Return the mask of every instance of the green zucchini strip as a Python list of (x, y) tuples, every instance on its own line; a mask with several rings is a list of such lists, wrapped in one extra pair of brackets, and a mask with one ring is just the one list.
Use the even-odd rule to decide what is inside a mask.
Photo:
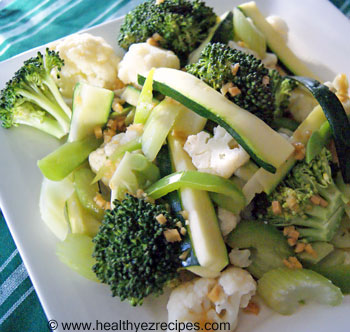
[(230, 204), (235, 211), (235, 213), (239, 213), (245, 206), (245, 198), (241, 190), (231, 181), (216, 175), (212, 174), (195, 171), (183, 171), (179, 172), (176, 172), (164, 177), (153, 184), (145, 190), (146, 194), (153, 199), (157, 199), (167, 194), (172, 191), (187, 187), (194, 189), (203, 190), (227, 196), (230, 200)]
[(291, 76), (289, 77), (302, 85), (311, 92), (320, 105), (329, 123), (338, 156), (340, 169), (345, 183), (350, 183), (350, 125), (345, 111), (341, 103), (337, 97), (328, 87), (313, 79), (297, 76)]

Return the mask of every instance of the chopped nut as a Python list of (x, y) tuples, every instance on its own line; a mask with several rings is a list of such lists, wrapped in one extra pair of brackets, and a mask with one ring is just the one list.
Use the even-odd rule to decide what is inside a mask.
[(159, 46), (157, 41), (154, 39), (152, 38), (154, 37), (151, 37), (146, 40), (146, 41), (149, 45), (157, 47)]
[(295, 149), (294, 154), (295, 159), (298, 160), (303, 160), (305, 156), (306, 151), (305, 148), (304, 144), (300, 142), (296, 142), (292, 143)]
[(317, 258), (317, 252), (312, 248), (311, 244), (306, 244), (305, 249), (306, 252), (315, 258)]
[(296, 245), (295, 250), (294, 249), (295, 253), (300, 253), (304, 251), (305, 249), (306, 244), (302, 242), (298, 242)]
[(118, 113), (122, 113), (124, 108), (123, 107), (121, 103), (119, 98), (115, 98), (113, 101), (112, 105), (112, 109), (116, 112)]
[(221, 88), (220, 90), (221, 94), (225, 96), (229, 90), (230, 88), (234, 87), (233, 83), (231, 82), (227, 82), (229, 83), (224, 84)]
[(117, 127), (117, 120), (113, 119), (109, 119), (107, 123), (107, 127), (115, 131), (116, 131)]
[(231, 86), (228, 90), (231, 96), (234, 97), (240, 94), (241, 92), (241, 91), (238, 87), (234, 86), (232, 88)]
[(282, 214), (282, 207), (279, 201), (272, 201), (272, 204), (271, 205), (273, 214), (278, 215)]
[(177, 227), (180, 228), (183, 226), (181, 221), (178, 221), (176, 224)]
[(160, 214), (155, 217), (155, 218), (158, 222), (159, 224), (164, 225), (167, 221), (166, 217), (162, 214)]
[(258, 304), (252, 301), (250, 301), (247, 306), (247, 307), (243, 309), (243, 313), (244, 312), (248, 314), (251, 314), (258, 315), (260, 311), (260, 308)]
[(238, 63), (234, 63), (236, 64), (231, 65), (231, 73), (235, 76), (237, 73), (240, 66), (240, 64)]
[(177, 229), (168, 229), (163, 232), (163, 233), (167, 241), (172, 243), (173, 242), (179, 242), (181, 241), (181, 237)]
[(183, 236), (186, 235), (187, 231), (185, 227), (181, 227), (180, 232)]
[(295, 231), (295, 227), (293, 226), (286, 226), (285, 228), (284, 226), (283, 232), (284, 236), (288, 236), (292, 231)]
[(270, 78), (268, 76), (264, 76), (262, 80), (262, 84), (264, 85), (268, 85), (270, 81)]
[(219, 301), (222, 295), (222, 291), (223, 291), (222, 287), (218, 284), (216, 284), (211, 290), (208, 294), (207, 296), (210, 301), (214, 303)]
[(302, 264), (300, 263), (296, 257), (292, 256), (287, 259), (284, 259), (283, 262), (285, 266), (291, 269), (300, 269), (302, 268)]
[(153, 39), (157, 42), (162, 40), (163, 39), (161, 35), (158, 33), (154, 33), (152, 36)]
[(111, 208), (111, 203), (110, 202), (106, 202), (105, 206), (104, 207), (105, 210), (110, 210)]
[(184, 219), (188, 219), (189, 218), (189, 214), (188, 211), (184, 210), (180, 212), (180, 213)]
[(103, 137), (103, 135), (102, 128), (100, 126), (96, 126), (94, 129), (94, 133), (96, 138), (98, 139)]
[(293, 195), (291, 195), (287, 197), (286, 202), (286, 203), (291, 210), (296, 211), (299, 209), (299, 205), (295, 196)]
[(133, 124), (128, 127), (128, 129), (131, 129), (137, 131), (141, 134), (143, 133), (144, 125), (140, 123), (136, 124)]
[(321, 199), (322, 198), (318, 195), (313, 195), (310, 199), (311, 202), (315, 205), (320, 205)]
[(136, 193), (136, 197), (139, 198), (144, 198), (145, 194), (145, 192), (141, 189), (137, 189)]
[(247, 44), (246, 46), (245, 42), (241, 41), (238, 41), (237, 44), (238, 46), (243, 48), (247, 48)]
[(182, 253), (179, 257), (180, 260), (186, 260), (187, 256), (188, 258), (189, 251), (186, 251)]
[(287, 241), (290, 246), (295, 246), (297, 242), (298, 241), (294, 238), (288, 238), (288, 240)]
[(119, 90), (124, 88), (125, 86), (125, 84), (118, 78), (117, 77), (114, 83), (113, 90)]
[(299, 237), (300, 233), (298, 231), (294, 230), (292, 230), (288, 235), (289, 237), (295, 239), (296, 241)]
[(158, 5), (164, 2), (166, 0), (156, 0), (156, 4)]

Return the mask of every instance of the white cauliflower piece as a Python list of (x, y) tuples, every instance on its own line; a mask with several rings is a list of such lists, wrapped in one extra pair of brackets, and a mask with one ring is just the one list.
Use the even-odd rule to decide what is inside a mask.
[(288, 33), (289, 29), (287, 24), (281, 17), (273, 15), (269, 16), (266, 19), (268, 22), (274, 29), (277, 32), (281, 35), (285, 42), (287, 42), (288, 38)]
[(229, 178), (235, 171), (249, 160), (249, 154), (239, 145), (235, 141), (229, 133), (223, 128), (218, 125), (214, 130), (214, 136), (212, 137), (207, 133), (203, 131), (195, 135), (190, 135), (187, 139), (184, 148), (191, 158), (194, 165), (199, 171), (218, 175), (227, 178)]
[[(127, 129), (125, 133), (119, 133), (112, 137), (111, 141), (105, 144), (105, 143), (100, 147), (96, 150), (90, 153), (89, 158), (89, 163), (92, 170), (96, 173), (100, 170), (101, 167), (105, 165), (109, 161), (108, 157), (110, 157), (118, 147), (125, 144), (142, 135), (142, 128), (137, 125), (130, 125)], [(101, 179), (107, 186), (113, 173), (113, 172), (109, 172)], [(112, 171), (117, 167), (115, 163), (113, 168), (112, 166)]]
[(131, 45), (128, 51), (125, 55), (122, 60), (119, 64), (119, 78), (126, 84), (132, 83), (137, 84), (137, 75), (139, 74), (146, 75), (153, 68), (158, 68), (163, 67), (179, 69), (180, 67), (180, 62), (177, 56), (171, 51), (162, 49), (158, 47), (153, 46), (147, 43), (137, 43)]
[(240, 220), (240, 216), (236, 215), (229, 211), (220, 207), (218, 209), (218, 216), (220, 228), (223, 236), (225, 236), (230, 233), (233, 229), (235, 229), (237, 225)]
[(250, 250), (248, 249), (243, 249), (233, 248), (229, 254), (229, 259), (231, 264), (237, 267), (239, 267), (244, 268), (249, 266), (252, 262), (249, 258), (251, 254)]
[(325, 82), (324, 84), (328, 86), (332, 92), (336, 93), (336, 94), (338, 98), (341, 102), (345, 110), (348, 115), (350, 114), (350, 96), (349, 83), (347, 78), (345, 74), (338, 74), (333, 81), (334, 82)]
[(226, 329), (222, 328), (221, 331), (233, 331), (237, 325), (239, 308), (245, 308), (256, 291), (256, 283), (250, 274), (246, 271), (242, 269), (234, 267), (228, 267), (217, 279), (207, 278), (200, 278), (184, 283), (173, 290), (170, 296), (167, 307), (168, 311), (168, 322), (191, 322), (199, 325), (204, 329), (205, 322), (218, 323), (228, 322), (230, 326), (226, 325)]
[(117, 68), (120, 60), (115, 53), (112, 47), (101, 37), (97, 37), (87, 33), (81, 34), (74, 34), (49, 45), (49, 48), (59, 52), (60, 57), (64, 60), (65, 64), (60, 72), (60, 79), (56, 78), (57, 73), (53, 71), (53, 75), (58, 85), (63, 96), (71, 99), (75, 85), (79, 82), (84, 82), (94, 86), (100, 87), (113, 90), (117, 88)]

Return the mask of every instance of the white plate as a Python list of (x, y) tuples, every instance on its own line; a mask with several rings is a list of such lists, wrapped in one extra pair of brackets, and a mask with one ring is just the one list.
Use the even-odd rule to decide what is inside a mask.
[[(14, 239), (47, 315), (48, 319), (55, 319), (58, 323), (65, 322), (117, 322), (121, 319), (131, 322), (154, 321), (166, 321), (166, 296), (156, 299), (148, 299), (143, 307), (133, 308), (111, 296), (107, 286), (90, 282), (69, 269), (60, 262), (55, 255), (55, 245), (57, 241), (40, 219), (38, 206), (40, 185), (42, 177), (36, 165), (37, 161), (58, 146), (58, 142), (48, 136), (29, 128), (19, 128), (8, 130), (0, 129), (1, 162), (0, 167), (0, 204)], [(264, 15), (277, 14), (286, 20), (290, 29), (289, 43), (298, 55), (310, 64), (311, 69), (318, 73), (323, 80), (331, 80), (336, 73), (343, 72), (350, 76), (350, 44), (348, 38), (350, 23), (335, 7), (325, 0), (296, 0), (292, 1), (262, 0), (257, 2)], [(324, 332), (349, 332), (350, 297), (347, 297), (342, 305), (334, 308), (314, 305), (307, 305), (291, 317), (282, 317), (266, 309), (257, 317), (249, 315), (241, 315), (238, 331), (253, 332), (278, 332), (282, 330), (286, 332), (309, 332), (313, 331)], [(0, 89), (26, 58), (34, 54), (37, 50), (32, 50), (4, 62), (0, 63)], [(103, 37), (117, 49), (116, 36), (121, 20), (116, 20), (89, 30), (89, 32)], [(214, 7), (219, 15), (242, 1), (221, 0), (209, 0), (208, 4)]]

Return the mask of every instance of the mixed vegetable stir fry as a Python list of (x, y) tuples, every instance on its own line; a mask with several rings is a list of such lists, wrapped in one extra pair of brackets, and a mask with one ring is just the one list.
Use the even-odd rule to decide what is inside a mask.
[(119, 44), (126, 52), (122, 59), (117, 58), (112, 47), (101, 38), (86, 34), (76, 34), (49, 45), (46, 51), (26, 61), (1, 92), (0, 119), (4, 128), (22, 125), (31, 126), (64, 141), (59, 148), (37, 162), (44, 177), (40, 199), (41, 218), (58, 238), (57, 255), (65, 263), (85, 277), (109, 285), (113, 296), (129, 301), (132, 306), (142, 305), (145, 297), (161, 295), (166, 287), (172, 288), (168, 305), (169, 321), (189, 322), (229, 322), (231, 331), (236, 327), (239, 309), (259, 314), (259, 296), (265, 304), (281, 314), (289, 315), (296, 311), (300, 304), (310, 300), (337, 306), (350, 291), (350, 127), (348, 119), (350, 108), (349, 86), (346, 76), (340, 73), (332, 82), (322, 83), (286, 45), (287, 27), (281, 18), (263, 16), (254, 2), (244, 3), (219, 17), (201, 0), (148, 0), (127, 14), (116, 37)]

